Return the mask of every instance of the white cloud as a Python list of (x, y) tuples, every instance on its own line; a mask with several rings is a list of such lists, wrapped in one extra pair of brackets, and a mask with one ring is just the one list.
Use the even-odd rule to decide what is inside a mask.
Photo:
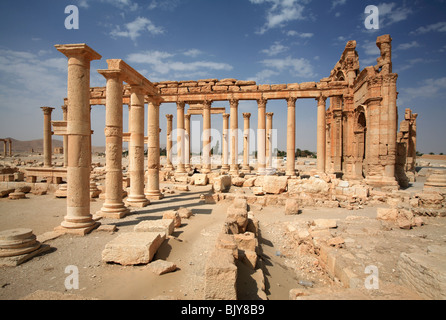
[(332, 8), (330, 9), (333, 9), (338, 6), (341, 6), (346, 4), (347, 0), (333, 0), (332, 3)]
[(268, 69), (275, 70), (281, 72), (288, 70), (293, 76), (307, 78), (315, 76), (312, 65), (307, 59), (301, 58), (293, 58), (290, 56), (284, 59), (266, 59), (260, 62)]
[(437, 95), (446, 93), (446, 77), (445, 77), (435, 79), (433, 78), (423, 80), (420, 85), (412, 88), (404, 88), (400, 90), (409, 96), (409, 97), (414, 98), (435, 98)]
[(159, 9), (168, 11), (172, 11), (180, 4), (180, 0), (152, 0), (149, 6), (148, 7), (149, 10)]
[(295, 36), (301, 38), (310, 38), (314, 36), (314, 34), (312, 33), (301, 33), (294, 30), (290, 30), (285, 34), (288, 36)]
[(399, 50), (407, 50), (413, 48), (420, 47), (420, 44), (416, 41), (412, 41), (412, 42), (400, 44), (396, 49)]
[(379, 13), (380, 28), (387, 27), (395, 23), (406, 20), (413, 12), (412, 10), (404, 5), (400, 5), (399, 3), (392, 2), (390, 3), (382, 3), (378, 5)]
[[(209, 74), (210, 70), (218, 71), (225, 70), (231, 70), (234, 68), (230, 65), (225, 63), (201, 60), (192, 62), (183, 62), (173, 58), (177, 55), (166, 52), (156, 51), (147, 51), (139, 53), (135, 53), (128, 55), (126, 59), (129, 63), (148, 64), (152, 69), (151, 71), (159, 74), (154, 76), (164, 76), (176, 74), (180, 74), (184, 76), (191, 76), (197, 74)], [(192, 50), (188, 50), (187, 52)]]
[[(140, 8), (138, 4), (132, 0), (99, 0), (99, 2), (108, 4), (113, 6), (119, 9), (124, 10), (135, 11), (139, 9)], [(92, 0), (78, 0), (78, 5), (83, 8), (88, 9), (90, 6), (90, 2), (94, 1)]]
[(417, 35), (424, 34), (430, 32), (446, 32), (446, 22), (439, 22), (437, 23), (425, 26), (420, 27), (414, 31), (410, 32), (411, 35)]
[(183, 52), (183, 55), (190, 57), (195, 57), (204, 53), (201, 50), (197, 49), (190, 49), (188, 50)]
[(150, 20), (144, 17), (138, 17), (133, 21), (124, 25), (125, 30), (121, 30), (121, 27), (117, 26), (115, 29), (110, 32), (110, 35), (114, 37), (126, 37), (131, 39), (134, 41), (140, 36), (142, 32), (147, 31), (151, 34), (156, 35), (164, 33), (164, 29), (160, 27), (155, 26)]
[(274, 44), (270, 46), (270, 48), (262, 50), (261, 52), (269, 56), (275, 56), (279, 54), (280, 53), (287, 51), (289, 48), (285, 46), (284, 46), (278, 42), (275, 42)]
[(291, 21), (300, 20), (305, 20), (306, 18), (304, 14), (305, 6), (311, 0), (248, 0), (254, 4), (263, 4), (267, 3), (272, 6), (267, 10), (266, 15), (266, 24), (256, 33), (263, 34), (272, 28), (282, 27)]

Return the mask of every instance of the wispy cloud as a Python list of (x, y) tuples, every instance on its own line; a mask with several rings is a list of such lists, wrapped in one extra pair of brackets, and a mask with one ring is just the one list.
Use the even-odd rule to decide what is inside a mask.
[(418, 86), (411, 88), (405, 88), (399, 89), (411, 98), (434, 98), (440, 95), (444, 95), (446, 91), (446, 76), (441, 78), (432, 78), (426, 79), (420, 82)]
[(419, 35), (424, 34), (430, 32), (446, 32), (446, 22), (437, 22), (439, 23), (432, 24), (425, 26), (420, 27), (414, 31), (410, 32), (411, 35)]
[(281, 44), (279, 43), (281, 42), (276, 42), (267, 49), (261, 50), (261, 52), (269, 56), (275, 56), (279, 54), (288, 50), (289, 48)]
[(248, 0), (254, 4), (271, 4), (270, 8), (266, 12), (266, 22), (263, 27), (261, 27), (259, 31), (256, 32), (259, 34), (263, 34), (271, 29), (285, 26), (289, 22), (297, 20), (306, 20), (304, 13), (306, 6), (311, 0)]
[(95, 2), (105, 3), (113, 6), (119, 9), (124, 10), (135, 11), (141, 8), (138, 6), (140, 5), (132, 0), (78, 0), (77, 2), (80, 7), (88, 9), (90, 7), (90, 3)]
[(164, 28), (155, 26), (152, 21), (144, 17), (137, 17), (135, 20), (124, 25), (123, 30), (120, 26), (116, 26), (115, 29), (110, 32), (111, 37), (124, 37), (129, 38), (134, 41), (143, 33), (141, 32), (147, 32), (153, 35), (157, 35), (165, 33)]
[(302, 58), (293, 58), (289, 56), (283, 59), (267, 59), (260, 61), (267, 69), (280, 72), (288, 71), (292, 74), (297, 77), (310, 78), (315, 76), (313, 68), (309, 60)]
[(162, 10), (168, 11), (172, 11), (177, 8), (180, 4), (180, 0), (152, 0), (148, 7), (149, 10), (161, 9)]
[(347, 1), (348, 0), (334, 0), (332, 1), (332, 5), (331, 9), (333, 9), (339, 6), (345, 5)]
[(380, 24), (380, 28), (387, 27), (395, 23), (403, 21), (407, 19), (413, 13), (412, 9), (408, 7), (404, 4), (402, 5), (399, 3), (392, 2), (390, 3), (382, 3), (378, 5), (379, 13)]
[(315, 35), (312, 33), (310, 33), (298, 32), (294, 30), (288, 30), (290, 31), (286, 32), (286, 35), (289, 36), (297, 37), (305, 39), (311, 38)]
[(416, 41), (411, 41), (413, 42), (403, 43), (401, 44), (396, 47), (396, 50), (407, 50), (413, 48), (420, 47), (420, 44)]
[[(226, 63), (202, 60), (190, 62), (186, 62), (180, 61), (177, 54), (159, 51), (144, 51), (144, 52), (129, 54), (126, 59), (129, 63), (144, 64), (149, 65), (151, 69), (149, 72), (152, 72), (151, 76), (153, 79), (153, 72), (155, 78), (174, 76), (175, 78), (179, 75), (184, 76), (189, 76), (201, 74), (209, 74), (210, 71), (229, 71), (233, 69), (233, 67)], [(183, 54), (192, 51), (197, 49), (183, 51)]]

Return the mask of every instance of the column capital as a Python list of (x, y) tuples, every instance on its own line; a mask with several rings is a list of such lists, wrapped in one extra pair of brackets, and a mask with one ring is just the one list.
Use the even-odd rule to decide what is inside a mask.
[(65, 113), (68, 111), (68, 106), (66, 105), (62, 105), (61, 108), (64, 114)]
[(297, 98), (295, 97), (290, 97), (286, 99), (288, 107), (295, 107), (295, 102), (296, 104)]
[(143, 95), (147, 92), (146, 91), (143, 86), (139, 85), (130, 85), (130, 94), (134, 94)]
[(178, 101), (176, 102), (177, 108), (178, 109), (183, 109), (185, 108), (185, 104), (187, 104), (183, 101)]
[(265, 116), (272, 118), (274, 114), (275, 113), (269, 112), (265, 114), (267, 115)]
[(43, 110), (45, 116), (46, 115), (51, 115), (52, 112), (55, 108), (45, 106), (40, 108)]
[(223, 114), (222, 115), (223, 119), (229, 119), (230, 115), (230, 114), (225, 113)]
[(105, 80), (115, 79), (119, 81), (122, 81), (122, 75), (121, 70), (117, 69), (102, 69), (100, 70), (96, 70), (102, 75), (107, 79)]
[(257, 100), (258, 106), (258, 108), (266, 108), (266, 105), (268, 100), (262, 97), (262, 98)]
[(237, 108), (239, 104), (239, 100), (237, 99), (232, 98), (229, 100), (230, 106), (230, 108)]
[(55, 45), (55, 48), (69, 58), (74, 57), (82, 57), (86, 59), (88, 59), (88, 61), (97, 60), (101, 60), (102, 56), (85, 44), (61, 44), (63, 45), (57, 44), (59, 45)]
[(212, 100), (206, 100), (208, 99), (204, 100), (203, 101), (203, 109), (210, 109), (212, 104)]
[(243, 118), (248, 119), (250, 119), (251, 115), (251, 113), (243, 113)]
[(189, 114), (185, 114), (184, 118), (185, 116), (185, 119), (190, 120), (191, 119), (191, 115)]
[(321, 95), (317, 98), (314, 99), (318, 102), (318, 105), (323, 104), (325, 104), (328, 97)]
[(171, 114), (167, 114), (166, 116), (167, 120), (172, 121), (173, 117), (173, 115)]
[(153, 105), (153, 107), (158, 108), (160, 107), (160, 103), (157, 101), (150, 101), (147, 103)]

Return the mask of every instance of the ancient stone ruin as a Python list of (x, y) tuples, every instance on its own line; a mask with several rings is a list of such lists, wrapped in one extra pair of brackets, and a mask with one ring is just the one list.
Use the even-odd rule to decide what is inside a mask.
[[(274, 256), (299, 259), (345, 288), (355, 289), (363, 285), (367, 243), (375, 243), (370, 238), (391, 230), (406, 231), (425, 226), (424, 217), (442, 217), (446, 215), (446, 170), (431, 170), (423, 187), (413, 191), (409, 190), (418, 180), (416, 150), (417, 114), (406, 108), (404, 118), (398, 129), (397, 83), (398, 75), (392, 71), (392, 38), (385, 34), (375, 40), (380, 52), (376, 65), (360, 69), (356, 41), (349, 41), (330, 74), (317, 82), (281, 84), (262, 84), (234, 79), (204, 79), (193, 81), (168, 81), (153, 83), (120, 59), (107, 60), (108, 69), (96, 71), (105, 78), (105, 87), (90, 87), (90, 61), (102, 59), (101, 55), (85, 44), (55, 45), (56, 49), (68, 58), (67, 96), (63, 106), (63, 120), (51, 120), (52, 107), (41, 107), (44, 114), (43, 162), (40, 166), (32, 165), (2, 168), (1, 181), (12, 187), (0, 191), (11, 199), (26, 198), (25, 193), (51, 194), (56, 198), (66, 198), (66, 211), (63, 221), (45, 241), (64, 235), (88, 236), (91, 232), (106, 231), (119, 234), (102, 248), (100, 262), (105, 265), (134, 266), (149, 265), (157, 275), (176, 272), (178, 263), (154, 258), (170, 239), (178, 239), (184, 223), (193, 224), (197, 210), (176, 206), (173, 194), (186, 194), (191, 190), (197, 192), (196, 198), (201, 205), (224, 208), (225, 214), (204, 259), (202, 297), (208, 299), (235, 300), (249, 296), (240, 287), (242, 277), (250, 276), (256, 284), (255, 297), (267, 300), (264, 271), (265, 255), (262, 248), (264, 227), (258, 212), (276, 207), (283, 215), (281, 247)], [(444, 259), (444, 249), (431, 246), (429, 250), (416, 256), (406, 253), (394, 263), (402, 275), (400, 281), (425, 298), (445, 298), (445, 268), (439, 268), (436, 259)], [(317, 159), (296, 159), (296, 102), (301, 99), (314, 99), (317, 118)], [(0, 258), (35, 253), (40, 246), (31, 230), (18, 229), (0, 232)], [(287, 109), (286, 160), (273, 155), (273, 112), (266, 112), (270, 100), (282, 100)], [(106, 108), (105, 131), (106, 142), (105, 164), (93, 162), (91, 140), (91, 107), (102, 104)], [(222, 114), (223, 132), (221, 162), (216, 165), (211, 150), (211, 114)], [(191, 147), (191, 116), (201, 116), (203, 120), (202, 153), (198, 163), (192, 162)], [(292, 221), (309, 207), (324, 210), (347, 210), (353, 212), (343, 220), (319, 217)], [(127, 232), (119, 232), (120, 224), (112, 221), (126, 221), (143, 212), (149, 212), (154, 204), (158, 218), (139, 221)], [(252, 113), (243, 113), (243, 124), (238, 123), (239, 101), (256, 100), (258, 125), (250, 124)], [(292, 289), (288, 295), (292, 299), (307, 296), (314, 282), (303, 280), (298, 284), (306, 289)], [(167, 121), (167, 156), (160, 157), (160, 121)], [(51, 135), (63, 136), (63, 148), (56, 148), (63, 161), (55, 166)], [(160, 120), (160, 108), (167, 103), (176, 103), (176, 124), (170, 114)], [(354, 212), (369, 206), (376, 206), (374, 217), (356, 216)], [(249, 155), (250, 133), (255, 127), (257, 157)], [(123, 132), (123, 106), (129, 107), (129, 131)], [(415, 280), (408, 270), (430, 269), (435, 270)], [(229, 109), (212, 106), (217, 101), (229, 101)], [(128, 142), (128, 159), (123, 160), (123, 142)], [(437, 286), (426, 285), (432, 275), (441, 283)], [(96, 200), (102, 204), (95, 213), (91, 210)], [(239, 143), (243, 144), (243, 156), (239, 159)], [(176, 143), (176, 158), (172, 155), (174, 139)], [(30, 185), (29, 190), (21, 190), (22, 185)], [(43, 183), (45, 191), (39, 193)]]

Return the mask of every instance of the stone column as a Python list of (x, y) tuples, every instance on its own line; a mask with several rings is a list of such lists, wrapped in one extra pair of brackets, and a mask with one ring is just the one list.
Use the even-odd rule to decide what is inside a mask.
[(96, 213), (102, 217), (118, 219), (125, 217), (129, 213), (129, 209), (123, 203), (123, 185), (122, 162), (123, 110), (122, 102), (123, 98), (123, 85), (120, 70), (100, 70), (99, 72), (107, 79), (106, 90), (106, 126), (105, 130), (106, 144), (106, 187), (105, 200), (102, 209)]
[(89, 149), (84, 147), (88, 144), (91, 132), (89, 119), (90, 113), (90, 61), (101, 59), (100, 55), (84, 44), (72, 44), (68, 45), (56, 45), (57, 50), (61, 52), (68, 57), (68, 78), (67, 87), (68, 107), (67, 124), (68, 144), (67, 191), (67, 213), (60, 227), (56, 228), (59, 231), (84, 235), (100, 224), (93, 220), (90, 211), (90, 191), (89, 193), (91, 164), (90, 160)]
[(239, 101), (231, 98), (230, 103), (230, 159), (231, 157), (230, 164), (230, 174), (238, 176), (239, 172), (238, 159), (238, 105)]
[(295, 169), (295, 112), (295, 106), (297, 98), (291, 97), (287, 99), (288, 112), (287, 119), (287, 156), (286, 175), (291, 176), (296, 176)]
[(172, 158), (172, 125), (173, 115), (168, 114), (167, 116), (166, 114), (167, 124), (167, 134), (166, 153), (166, 161), (167, 161), (165, 169), (168, 171), (173, 171)]
[(6, 159), (7, 155), (7, 140), (2, 140), (4, 144), (4, 156)]
[(190, 171), (191, 170), (190, 159), (190, 149), (191, 145), (190, 134), (191, 130), (190, 125), (191, 114), (187, 114), (184, 116), (185, 122), (185, 137), (184, 142), (185, 140), (184, 156), (185, 162), (184, 160), (185, 165), (185, 169), (186, 171)]
[(222, 168), (221, 168), (223, 172), (228, 172), (230, 168), (228, 164), (228, 139), (229, 123), (229, 119), (230, 115), (225, 113), (225, 114), (221, 115), (223, 116), (223, 127), (222, 156)]
[(131, 95), (130, 100), (129, 129), (130, 136), (129, 149), (129, 164), (130, 186), (130, 193), (127, 199), (127, 204), (136, 207), (145, 207), (151, 203), (147, 200), (144, 193), (144, 103), (144, 92), (141, 86), (130, 86), (130, 92)]
[(159, 180), (160, 158), (160, 139), (159, 116), (159, 103), (153, 102), (148, 102), (148, 128), (147, 132), (148, 136), (148, 177), (147, 186), (145, 194), (147, 199), (154, 200), (159, 200), (164, 197), (160, 190)]
[(392, 73), (383, 77), (383, 92), (385, 87), (387, 87), (388, 93), (388, 98), (387, 102), (388, 108), (388, 123), (387, 130), (388, 152), (387, 161), (385, 167), (385, 174), (390, 184), (393, 184), (395, 179), (395, 170), (397, 150), (397, 142), (398, 120), (397, 93), (396, 83), (397, 81), (398, 75)]
[[(67, 167), (68, 165), (68, 137), (69, 136), (65, 135), (63, 137), (63, 145), (64, 163), (64, 167)], [(67, 113), (68, 115), (67, 105), (64, 105), (60, 108), (62, 108), (63, 114), (63, 121), (67, 121)]]
[(265, 159), (266, 147), (266, 133), (265, 116), (267, 100), (262, 98), (263, 99), (257, 100), (258, 104), (258, 115), (257, 138), (257, 175), (265, 175), (266, 171), (266, 163)]
[(317, 112), (317, 171), (320, 173), (325, 173), (326, 146), (326, 99), (328, 98), (321, 95), (317, 100), (318, 101)]
[(201, 172), (204, 173), (211, 173), (211, 107), (212, 101), (204, 101), (203, 104), (203, 147), (202, 152), (203, 160), (202, 162), (203, 166)]
[(184, 154), (185, 148), (185, 131), (184, 129), (185, 125), (184, 112), (185, 106), (185, 102), (179, 101), (177, 104), (177, 157), (178, 163), (176, 173), (186, 173), (185, 166), (185, 152)]
[(12, 157), (12, 141), (13, 140), (9, 139), (9, 157)]
[[(44, 162), (44, 167), (52, 167), (52, 135), (53, 133), (51, 129), (51, 114), (54, 109), (55, 108), (47, 107), (41, 107), (44, 113), (44, 135), (43, 140)], [(6, 155), (6, 147), (5, 149), (5, 157)]]
[(251, 113), (243, 113), (244, 123), (244, 151), (243, 164), (242, 171), (245, 173), (250, 173), (249, 156), (249, 139), (250, 123), (250, 119)]
[(273, 153), (272, 146), (272, 127), (273, 117), (274, 113), (266, 113), (266, 164), (266, 170), (269, 174), (272, 170), (272, 151)]

